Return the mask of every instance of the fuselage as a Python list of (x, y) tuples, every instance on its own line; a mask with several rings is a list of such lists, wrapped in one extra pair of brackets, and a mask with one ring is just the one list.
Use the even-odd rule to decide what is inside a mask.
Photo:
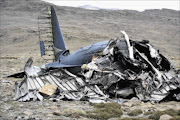
[(76, 51), (71, 54), (67, 55), (60, 55), (58, 60), (57, 61), (53, 63), (48, 64), (47, 63), (45, 67), (50, 68), (66, 68), (73, 73), (76, 73), (80, 71), (83, 64), (87, 64), (87, 63), (91, 62), (92, 58), (92, 56), (99, 53), (103, 51), (103, 49), (107, 46), (108, 42), (109, 41), (102, 41), (104, 42), (99, 42), (94, 44), (90, 46), (84, 47)]

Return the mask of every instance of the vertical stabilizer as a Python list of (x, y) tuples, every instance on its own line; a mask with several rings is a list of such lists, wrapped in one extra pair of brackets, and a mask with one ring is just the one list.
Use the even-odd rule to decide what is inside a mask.
[(53, 6), (51, 6), (48, 13), (45, 13), (45, 15), (41, 14), (42, 15), (38, 17), (39, 21), (38, 23), (39, 35), (40, 45), (41, 55), (44, 60), (48, 63), (50, 63), (56, 61), (64, 50), (66, 50), (66, 48), (62, 33), (60, 28), (58, 20)]
[(52, 31), (53, 35), (54, 47), (56, 47), (56, 48), (64, 51), (65, 50), (66, 50), (65, 44), (61, 30), (59, 24), (55, 11), (53, 6), (51, 6), (51, 17)]

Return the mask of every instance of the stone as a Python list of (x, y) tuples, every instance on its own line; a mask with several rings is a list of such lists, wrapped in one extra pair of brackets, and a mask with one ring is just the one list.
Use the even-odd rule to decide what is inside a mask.
[(1, 82), (4, 83), (11, 83), (11, 81), (10, 80), (2, 79)]
[(72, 113), (71, 116), (73, 118), (79, 118), (81, 116), (77, 113)]
[(24, 107), (24, 105), (22, 104), (20, 104), (19, 107)]
[(161, 115), (159, 120), (169, 120), (173, 118), (173, 117), (167, 114), (163, 114), (165, 115)]
[(28, 120), (30, 118), (27, 116), (17, 116), (13, 119), (18, 120)]
[(48, 114), (45, 116), (50, 117), (54, 116), (52, 115), (54, 114)]
[(61, 114), (62, 113), (58, 110), (57, 110), (52, 113), (55, 115), (60, 116)]
[(24, 111), (23, 113), (28, 116), (34, 115), (33, 114), (33, 113), (29, 111)]
[(122, 105), (130, 107), (132, 107), (133, 103), (129, 101), (128, 102), (124, 102)]
[(141, 103), (141, 99), (140, 101), (137, 97), (134, 97), (130, 99), (131, 102), (136, 103)]
[(57, 110), (59, 108), (56, 106), (51, 106), (50, 109), (53, 110)]
[(57, 90), (57, 86), (55, 85), (45, 84), (47, 85), (45, 85), (41, 88), (39, 92), (49, 96), (53, 95), (56, 91)]

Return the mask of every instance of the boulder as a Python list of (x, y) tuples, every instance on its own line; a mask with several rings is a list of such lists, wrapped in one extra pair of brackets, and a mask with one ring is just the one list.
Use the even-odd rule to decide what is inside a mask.
[(169, 120), (173, 118), (173, 117), (167, 114), (163, 114), (165, 115), (161, 115), (159, 120)]
[(61, 114), (62, 113), (58, 110), (57, 110), (52, 113), (55, 115), (60, 116)]

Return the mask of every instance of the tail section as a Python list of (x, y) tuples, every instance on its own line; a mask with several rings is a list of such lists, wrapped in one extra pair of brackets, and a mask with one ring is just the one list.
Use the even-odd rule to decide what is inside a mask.
[(62, 33), (60, 28), (58, 20), (53, 6), (51, 6), (49, 11), (48, 15), (42, 15), (38, 17), (39, 21), (38, 23), (39, 35), (40, 45), (41, 55), (47, 63), (53, 62), (57, 60), (62, 52), (66, 50), (66, 48)]
[(51, 6), (51, 18), (52, 30), (54, 43), (54, 47), (55, 47), (61, 50), (66, 50), (65, 44), (62, 33), (60, 28), (56, 14), (53, 6)]

